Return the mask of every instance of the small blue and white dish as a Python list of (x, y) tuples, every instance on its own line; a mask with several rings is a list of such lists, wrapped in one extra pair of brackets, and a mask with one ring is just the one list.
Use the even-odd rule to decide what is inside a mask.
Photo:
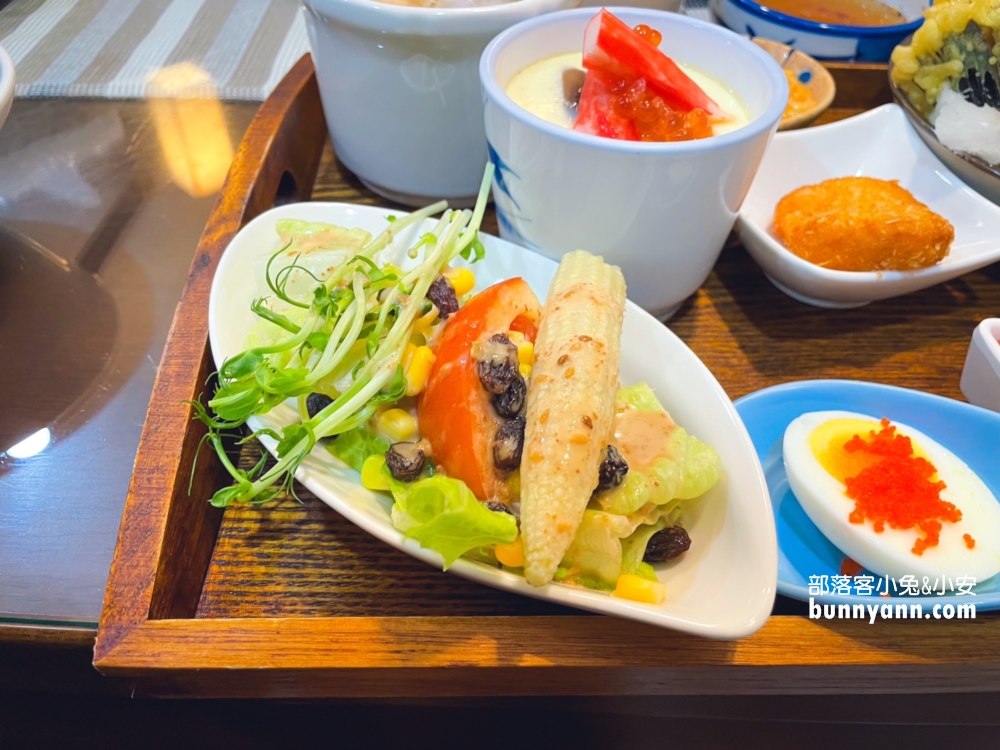
[[(841, 594), (810, 592), (810, 582), (839, 575), (845, 555), (824, 536), (807, 515), (790, 489), (781, 455), (784, 432), (792, 421), (807, 412), (837, 410), (882, 416), (918, 429), (953, 452), (981, 478), (995, 497), (1000, 498), (1000, 462), (996, 461), (1000, 434), (1000, 414), (958, 401), (919, 391), (861, 381), (829, 380), (807, 380), (765, 388), (734, 402), (762, 463), (771, 498), (778, 539), (778, 593), (794, 599), (822, 604), (880, 604), (888, 602), (876, 592), (872, 595)], [(973, 587), (974, 596), (958, 596), (955, 591), (918, 596), (892, 596), (900, 592), (889, 591), (892, 603), (920, 604), (930, 618), (935, 604), (973, 603), (979, 612), (1000, 609), (1000, 574)]]
[(711, 0), (711, 9), (724, 25), (738, 33), (761, 37), (789, 45), (819, 59), (848, 61), (885, 62), (889, 60), (893, 48), (923, 24), (923, 10), (931, 4), (931, 0), (882, 0), (888, 5), (900, 11), (907, 23), (890, 26), (855, 26), (831, 24), (804, 19), (774, 10), (755, 0)]

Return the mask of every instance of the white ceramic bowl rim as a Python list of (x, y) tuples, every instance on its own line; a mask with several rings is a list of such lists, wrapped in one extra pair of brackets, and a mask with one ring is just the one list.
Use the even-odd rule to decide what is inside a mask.
[(494, 33), (527, 18), (556, 10), (569, 4), (566, 0), (518, 0), (477, 7), (448, 8), (398, 5), (376, 0), (301, 0), (308, 8), (328, 18), (335, 19), (377, 32), (433, 35)]
[(0, 103), (6, 102), (13, 97), (15, 82), (15, 69), (14, 64), (8, 53), (0, 46)]
[[(697, 153), (752, 139), (773, 126), (785, 109), (785, 97), (775, 96), (762, 113), (746, 125), (728, 133), (703, 139), (677, 142), (657, 143), (620, 140), (581, 133), (549, 122), (527, 111), (512, 100), (497, 81), (494, 73), (498, 56), (514, 39), (540, 26), (558, 23), (567, 18), (590, 17), (599, 12), (598, 8), (586, 7), (552, 13), (520, 22), (501, 33), (485, 48), (480, 63), (480, 78), (487, 95), (511, 117), (557, 138), (609, 151), (636, 153)], [(760, 61), (776, 93), (787, 90), (788, 82), (782, 70), (770, 55), (759, 46), (721, 26), (673, 13), (634, 7), (608, 7), (614, 14), (623, 13), (665, 26), (671, 25), (699, 29), (719, 36), (725, 41), (736, 45), (746, 53)]]

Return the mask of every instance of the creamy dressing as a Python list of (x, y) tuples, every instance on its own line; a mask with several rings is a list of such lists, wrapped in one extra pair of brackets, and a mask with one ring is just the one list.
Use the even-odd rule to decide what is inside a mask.
[[(565, 99), (563, 85), (563, 72), (568, 69), (582, 70), (582, 52), (569, 52), (545, 58), (526, 67), (513, 76), (505, 90), (515, 103), (537, 116), (561, 127), (572, 128), (576, 117), (576, 106), (568, 104)], [(742, 127), (750, 122), (749, 113), (734, 92), (720, 81), (711, 76), (683, 63), (676, 64), (687, 75), (733, 119), (727, 121), (713, 123), (713, 135), (721, 135)]]
[(642, 472), (649, 470), (658, 459), (664, 456), (664, 450), (677, 426), (668, 413), (663, 411), (649, 411), (628, 407), (616, 413), (613, 420), (611, 444), (619, 451), (631, 470)]

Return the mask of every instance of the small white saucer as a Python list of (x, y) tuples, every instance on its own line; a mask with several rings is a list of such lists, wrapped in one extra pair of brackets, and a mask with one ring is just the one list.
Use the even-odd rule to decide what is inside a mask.
[[(832, 124), (776, 135), (765, 156), (739, 214), (736, 228), (746, 248), (772, 282), (781, 290), (798, 300), (818, 307), (849, 308), (908, 293), (937, 284), (1000, 260), (1000, 208), (967, 186), (934, 155), (909, 124), (902, 109), (893, 103)], [(952, 223), (956, 236), (948, 255), (938, 265), (915, 271), (851, 272), (826, 269), (808, 262), (791, 253), (772, 233), (774, 209), (779, 200), (794, 189), (835, 177), (864, 176), (897, 181), (917, 199)]]

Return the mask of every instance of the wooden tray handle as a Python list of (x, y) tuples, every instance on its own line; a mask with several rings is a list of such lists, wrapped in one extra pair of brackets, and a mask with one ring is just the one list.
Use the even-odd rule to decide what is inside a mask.
[[(312, 60), (308, 54), (297, 62), (256, 114), (236, 154), (221, 193), (202, 235), (169, 333), (165, 356), (160, 364), (140, 442), (110, 574), (95, 655), (106, 653), (133, 629), (147, 619), (193, 618), (221, 519), (221, 512), (208, 505), (207, 498), (228, 479), (211, 450), (202, 451), (193, 477), (194, 458), (205, 428), (190, 426), (194, 411), (188, 401), (203, 398), (214, 366), (208, 344), (208, 303), (212, 279), (225, 248), (243, 225), (275, 204), (310, 199), (327, 132)], [(146, 543), (149, 538), (164, 540), (156, 549)]]

